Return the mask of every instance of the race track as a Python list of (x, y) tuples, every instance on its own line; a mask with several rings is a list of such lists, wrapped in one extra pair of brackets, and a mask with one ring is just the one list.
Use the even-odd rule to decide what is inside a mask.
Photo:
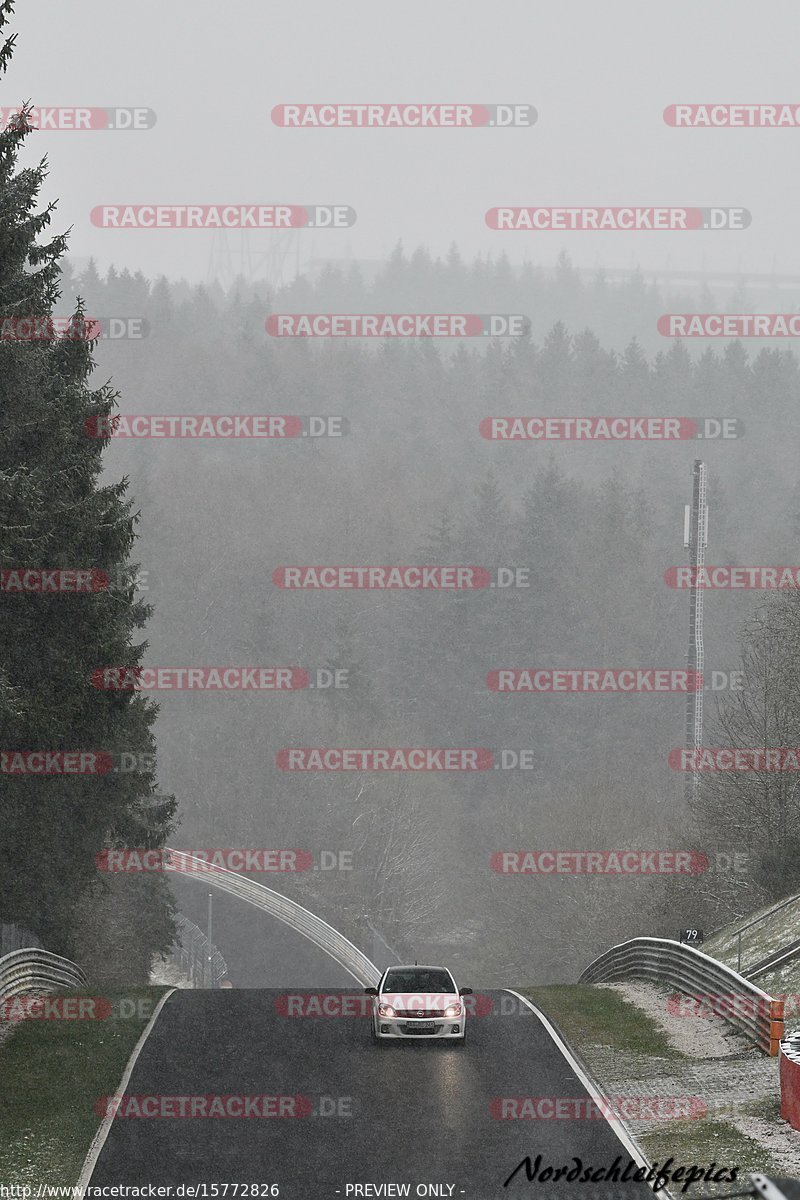
[[(606, 1119), (497, 1119), (499, 1098), (529, 1096), (589, 1100), (586, 1089), (539, 1019), (507, 993), (492, 992), (496, 1013), (469, 1019), (467, 1046), (417, 1042), (374, 1046), (364, 1017), (287, 1017), (281, 992), (265, 990), (177, 991), (167, 1002), (141, 1052), (128, 1085), (126, 1096), (264, 1096), (302, 1097), (283, 1106), (306, 1115), (291, 1117), (115, 1117), (91, 1177), (92, 1185), (191, 1184), (220, 1184), (277, 1184), (285, 1200), (424, 1195), (481, 1200), (503, 1196), (604, 1198), (653, 1195), (646, 1184), (541, 1183), (528, 1181), (523, 1167), (505, 1189), (503, 1183), (526, 1156), (542, 1156), (541, 1167), (572, 1167), (574, 1155), (593, 1168), (610, 1167), (619, 1155), (624, 1169), (630, 1154)], [(409, 1191), (377, 1189), (386, 1184), (409, 1185)], [(436, 1185), (440, 1190), (416, 1191), (422, 1185)], [(372, 1189), (353, 1191), (353, 1185), (373, 1185)]]

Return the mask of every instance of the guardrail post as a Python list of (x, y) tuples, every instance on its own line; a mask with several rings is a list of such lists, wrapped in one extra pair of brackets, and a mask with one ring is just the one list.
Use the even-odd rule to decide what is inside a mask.
[(780, 1052), (780, 1043), (784, 1036), (784, 999), (773, 999), (770, 1006), (769, 1056), (776, 1057)]

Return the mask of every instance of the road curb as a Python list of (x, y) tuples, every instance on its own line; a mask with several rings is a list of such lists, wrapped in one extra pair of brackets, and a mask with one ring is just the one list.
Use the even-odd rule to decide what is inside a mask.
[[(77, 1185), (83, 1192), (88, 1185), (94, 1168), (105, 1143), (113, 1121), (117, 1107), (109, 1101), (106, 1114), (94, 1136), (83, 1164)], [(178, 989), (173, 987), (160, 998), (148, 1023), (130, 1055), (118, 1087), (112, 1099), (117, 1101), (123, 1097), (137, 1060), (165, 1004)]]
[[(539, 1020), (559, 1050), (569, 1063), (575, 1073), (603, 1114), (604, 1119), (629, 1155), (641, 1167), (651, 1168), (653, 1164), (639, 1145), (632, 1131), (621, 1117), (617, 1122), (613, 1122), (604, 1114), (610, 1105), (610, 1100), (587, 1066), (570, 1046), (561, 1032), (533, 1002), (513, 989), (503, 989), (524, 1003)], [(659, 1194), (666, 1200), (675, 1200), (669, 1190), (665, 1187)]]

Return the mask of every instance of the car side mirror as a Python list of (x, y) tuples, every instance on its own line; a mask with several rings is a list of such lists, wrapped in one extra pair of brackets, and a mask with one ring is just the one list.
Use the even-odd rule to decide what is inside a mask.
[(463, 987), (459, 989), (459, 995), (462, 996), (469, 995), (473, 994), (473, 989), (470, 987)]
[(372, 996), (378, 996), (378, 992), (377, 988), (370, 986), (364, 988), (365, 994)]

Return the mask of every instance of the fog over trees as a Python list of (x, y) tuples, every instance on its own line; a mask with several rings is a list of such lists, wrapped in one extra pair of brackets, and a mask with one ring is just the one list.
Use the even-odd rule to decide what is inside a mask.
[[(678, 341), (655, 353), (643, 351), (665, 298), (633, 283), (609, 287), (601, 308), (563, 261), (557, 278), (489, 263), (462, 264), (455, 249), (445, 264), (399, 250), (367, 286), (356, 269), (329, 268), (274, 295), (242, 282), (227, 293), (115, 272), (64, 273), (66, 311), (80, 292), (88, 313), (145, 317), (147, 337), (97, 344), (97, 380), (113, 375), (122, 413), (272, 413), (344, 416), (347, 436), (280, 440), (113, 439), (105, 455), (109, 478), (129, 477), (141, 518), (135, 558), (141, 563), (140, 598), (154, 605), (144, 663), (156, 665), (284, 665), (348, 670), (347, 690), (225, 694), (164, 693), (157, 725), (160, 787), (179, 801), (178, 846), (291, 846), (352, 851), (353, 870), (262, 877), (315, 909), (359, 944), (371, 945), (371, 926), (407, 954), (424, 945), (454, 951), (482, 983), (511, 978), (570, 980), (596, 952), (627, 935), (676, 932), (682, 922), (714, 924), (778, 891), (793, 843), (775, 838), (776, 822), (795, 836), (792, 779), (728, 778), (704, 782), (698, 812), (686, 810), (682, 774), (667, 766), (668, 751), (684, 744), (684, 695), (502, 695), (487, 689), (486, 674), (497, 667), (682, 667), (686, 657), (688, 593), (665, 586), (664, 571), (686, 561), (681, 534), (693, 458), (702, 455), (710, 469), (709, 563), (792, 563), (796, 556), (797, 360), (791, 352), (770, 348), (751, 354), (738, 342), (691, 353)], [(576, 313), (600, 314), (610, 340), (627, 328), (620, 350), (610, 349), (591, 327), (554, 322), (542, 334), (478, 342), (271, 339), (263, 328), (268, 312), (522, 311), (534, 282), (559, 312), (573, 290)], [(498, 443), (479, 436), (478, 423), (488, 415), (726, 416), (744, 422), (738, 440), (631, 443)], [(272, 584), (272, 571), (284, 564), (407, 564), (415, 562), (527, 568), (530, 587), (457, 592), (285, 591)], [(489, 866), (494, 851), (522, 849), (680, 849), (749, 855), (747, 870), (683, 878), (501, 875)], [(533, 770), (446, 773), (288, 772), (275, 765), (282, 747), (420, 745), (533, 750)], [(751, 692), (763, 686), (763, 660), (792, 610), (793, 596), (773, 597), (770, 647), (751, 643), (757, 592), (720, 592), (706, 595), (706, 672), (741, 670), (739, 632), (744, 626), (746, 692), (721, 694), (722, 744), (752, 744)], [(769, 735), (790, 737), (794, 714), (772, 724)], [(774, 686), (792, 692), (793, 659)], [(714, 725), (717, 696), (707, 693), (707, 727)]]
[[(684, 694), (509, 694), (489, 686), (498, 668), (682, 668), (686, 662), (689, 592), (668, 586), (669, 568), (685, 564), (681, 521), (696, 457), (709, 465), (709, 564), (794, 564), (800, 517), (796, 462), (798, 359), (782, 346), (666, 341), (655, 329), (665, 311), (735, 311), (753, 303), (744, 285), (715, 297), (708, 288), (662, 291), (635, 273), (618, 282), (576, 270), (564, 253), (552, 272), (534, 264), (396, 248), (383, 263), (332, 262), (277, 289), (240, 279), (227, 289), (72, 263), (45, 195), (46, 163), (22, 169), (18, 156), (31, 131), (26, 108), (0, 132), (0, 747), (3, 754), (0, 918), (79, 960), (99, 982), (141, 979), (173, 940), (176, 896), (198, 916), (181, 880), (98, 870), (98, 854), (121, 849), (301, 848), (319, 868), (259, 877), (306, 904), (367, 950), (450, 961), (480, 984), (571, 980), (596, 953), (626, 937), (719, 923), (799, 884), (800, 820), (792, 772), (708, 773), (690, 804), (669, 753), (684, 744)], [(706, 743), (747, 749), (800, 743), (800, 606), (796, 589), (768, 594), (711, 590), (706, 597), (706, 684), (740, 673), (741, 687), (707, 691)], [(270, 337), (264, 324), (271, 313), (521, 313), (527, 331), (503, 338), (321, 339)], [(705, 433), (727, 421), (737, 437), (671, 441), (505, 441), (484, 436), (486, 417), (688, 417)], [(300, 667), (315, 685), (298, 691), (163, 691), (97, 686), (97, 671), (149, 667)], [(497, 585), (458, 590), (292, 589), (278, 586), (282, 566), (456, 566), (484, 571)], [(505, 852), (694, 850), (711, 868), (696, 875), (517, 874), (496, 870)], [(493, 754), (491, 770), (357, 771), (285, 770), (287, 751), (313, 747), (480, 748)], [(111, 415), (272, 414), (304, 419), (306, 436), (271, 438), (110, 437)], [(109, 584), (82, 596), (13, 593), (4, 573), (79, 568), (98, 572)], [(7, 767), (16, 753), (103, 750), (115, 764), (106, 774), (32, 775)], [(232, 964), (252, 958), (253, 922), (225, 923), (223, 952)], [(72, 320), (57, 336), (20, 338), (16, 322)], [(85, 338), (93, 320), (123, 337)], [(13, 38), (0, 46), (0, 75), (10, 63)], [(787, 306), (766, 290), (761, 306)], [(315, 686), (340, 675), (346, 687)], [(12, 8), (0, 2), (0, 31)]]

